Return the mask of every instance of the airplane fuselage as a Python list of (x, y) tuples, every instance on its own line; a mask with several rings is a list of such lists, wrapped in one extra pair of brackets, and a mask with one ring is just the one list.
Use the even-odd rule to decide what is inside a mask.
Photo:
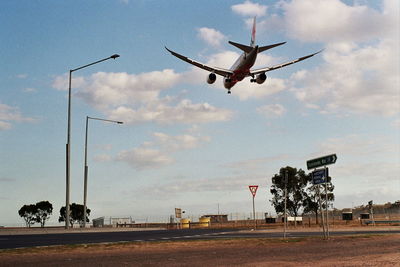
[(256, 46), (248, 53), (245, 52), (241, 54), (241, 55), (235, 62), (230, 69), (231, 71), (232, 69), (233, 74), (224, 78), (224, 87), (229, 90), (230, 89), (238, 82), (243, 80), (245, 77), (249, 76), (251, 67), (254, 65), (257, 57), (258, 51), (258, 46)]

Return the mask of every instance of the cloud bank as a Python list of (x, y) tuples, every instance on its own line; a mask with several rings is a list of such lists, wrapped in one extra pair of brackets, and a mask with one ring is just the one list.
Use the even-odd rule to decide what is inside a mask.
[(277, 21), (285, 35), (302, 42), (315, 43), (322, 43), (326, 50), (322, 54), (323, 63), (313, 69), (303, 70), (294, 73), (288, 80), (287, 84), (296, 98), (308, 107), (319, 109), (321, 113), (339, 113), (346, 112), (372, 114), (384, 116), (394, 116), (400, 112), (400, 98), (398, 89), (400, 85), (400, 67), (398, 63), (399, 53), (399, 1), (389, 0), (382, 1), (382, 5), (380, 10), (360, 4), (349, 5), (338, 0), (325, 1), (321, 0), (297, 0), (295, 1), (281, 1), (279, 7), (279, 13), (272, 14), (259, 24), (265, 31), (276, 30)]
[(35, 120), (34, 118), (26, 117), (23, 116), (20, 111), (18, 107), (14, 107), (4, 104), (0, 103), (0, 131), (4, 130), (8, 130), (12, 128), (12, 124), (15, 122), (34, 122)]

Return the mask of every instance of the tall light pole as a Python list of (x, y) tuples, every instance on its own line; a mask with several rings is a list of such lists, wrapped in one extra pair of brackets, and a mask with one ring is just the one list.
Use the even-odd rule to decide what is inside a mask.
[(102, 121), (120, 124), (123, 124), (123, 122), (119, 121), (110, 120), (98, 118), (91, 117), (87, 116), (86, 119), (86, 126), (85, 139), (85, 143), (84, 170), (84, 202), (83, 223), (83, 227), (86, 227), (87, 206), (87, 187), (88, 173), (87, 154), (88, 133), (88, 125), (89, 119)]
[(65, 228), (67, 229), (69, 228), (70, 208), (69, 206), (70, 202), (70, 156), (71, 126), (71, 92), (72, 72), (73, 72), (90, 66), (107, 60), (110, 59), (115, 59), (121, 56), (117, 55), (119, 54), (114, 54), (114, 55), (80, 67), (73, 69), (69, 71), (69, 78), (68, 101), (68, 118), (67, 133), (66, 156), (66, 213)]

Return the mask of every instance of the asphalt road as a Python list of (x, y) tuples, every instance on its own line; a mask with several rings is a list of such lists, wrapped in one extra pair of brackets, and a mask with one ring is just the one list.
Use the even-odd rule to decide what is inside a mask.
[[(103, 243), (126, 242), (146, 242), (179, 240), (200, 239), (237, 238), (283, 238), (283, 232), (269, 231), (264, 230), (256, 231), (245, 231), (226, 229), (188, 229), (186, 230), (163, 230), (141, 231), (105, 232), (62, 233), (50, 234), (34, 234), (12, 235), (0, 235), (0, 249), (7, 249), (29, 247), (49, 246), (60, 245), (84, 244)], [(400, 234), (400, 229), (394, 230), (368, 230), (346, 231), (335, 231), (330, 233), (331, 236), (340, 235), (373, 234)], [(322, 236), (322, 232), (313, 232), (287, 231), (287, 238), (297, 237)]]

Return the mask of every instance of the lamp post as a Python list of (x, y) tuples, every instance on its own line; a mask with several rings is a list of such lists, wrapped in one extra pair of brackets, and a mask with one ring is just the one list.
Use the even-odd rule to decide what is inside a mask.
[(119, 121), (110, 120), (98, 118), (95, 118), (87, 116), (86, 119), (86, 126), (85, 139), (85, 143), (84, 170), (84, 202), (83, 221), (83, 227), (86, 227), (87, 206), (87, 187), (88, 173), (87, 154), (87, 150), (88, 130), (88, 125), (89, 119), (102, 121), (120, 124), (123, 124), (123, 122)]
[(71, 92), (72, 74), (73, 72), (90, 66), (107, 60), (110, 59), (115, 59), (121, 56), (117, 55), (119, 54), (114, 54), (114, 55), (80, 67), (73, 69), (69, 71), (69, 78), (68, 101), (68, 116), (67, 133), (66, 156), (66, 213), (65, 228), (67, 229), (69, 228), (70, 208), (69, 206), (70, 202), (70, 156), (71, 126)]

